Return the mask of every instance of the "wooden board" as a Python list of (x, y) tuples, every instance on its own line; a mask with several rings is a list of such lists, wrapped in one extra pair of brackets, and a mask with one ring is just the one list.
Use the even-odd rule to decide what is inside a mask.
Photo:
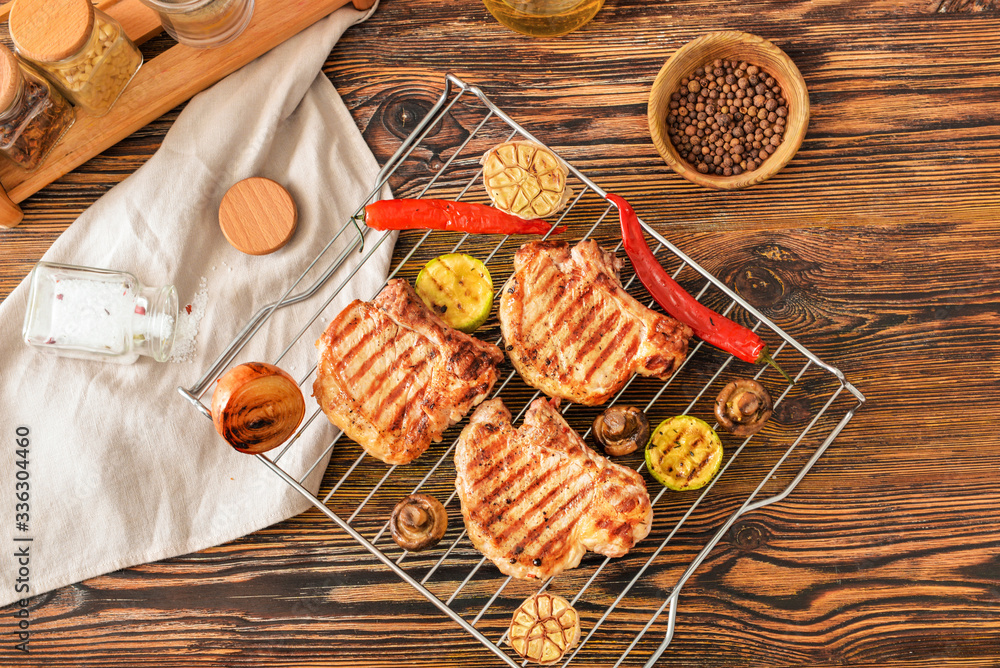
[[(0, 166), (0, 184), (11, 202), (4, 203), (0, 191), (0, 226), (14, 227), (22, 218), (18, 203), (178, 105), (350, 1), (359, 9), (369, 9), (375, 0), (318, 0), (287, 2), (280, 0), (255, 0), (254, 16), (245, 31), (232, 43), (212, 49), (199, 49), (179, 44), (145, 62), (109, 113), (99, 119), (78, 111), (77, 121), (36, 170), (28, 172), (6, 161)], [(96, 4), (121, 22), (127, 34), (139, 44), (162, 31), (157, 14), (136, 0), (112, 0)], [(0, 16), (5, 17), (11, 7), (9, 3), (0, 10)]]

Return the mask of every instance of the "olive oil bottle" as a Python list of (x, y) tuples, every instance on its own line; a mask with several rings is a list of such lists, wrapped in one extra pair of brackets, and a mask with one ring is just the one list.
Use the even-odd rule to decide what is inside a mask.
[(563, 35), (579, 28), (584, 25), (594, 17), (604, 4), (604, 0), (484, 0), (487, 9), (500, 23), (518, 32), (535, 37), (547, 37)]

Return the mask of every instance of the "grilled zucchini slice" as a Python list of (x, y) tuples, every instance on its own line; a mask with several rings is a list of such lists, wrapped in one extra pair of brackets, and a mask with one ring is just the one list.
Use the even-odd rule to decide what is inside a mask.
[(645, 451), (646, 466), (655, 479), (670, 489), (680, 491), (699, 489), (709, 483), (720, 468), (723, 456), (723, 448), (719, 436), (706, 422), (693, 416), (681, 415), (663, 421), (656, 428)]
[(465, 254), (453, 253), (439, 256), (427, 263), (418, 275), (415, 288), (422, 301), (448, 325), (465, 333), (472, 333), (488, 319), (493, 301), (493, 285), (489, 271), (480, 260)]

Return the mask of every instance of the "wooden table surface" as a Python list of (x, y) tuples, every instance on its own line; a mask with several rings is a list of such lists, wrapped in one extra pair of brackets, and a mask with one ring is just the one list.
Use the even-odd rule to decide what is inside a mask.
[[(757, 0), (749, 2), (610, 0), (589, 26), (561, 39), (530, 39), (505, 30), (475, 0), (385, 0), (371, 20), (347, 31), (325, 67), (380, 163), (388, 159), (441, 92), (447, 71), (483, 89), (497, 104), (604, 188), (628, 197), (643, 218), (848, 378), (868, 401), (788, 499), (743, 516), (724, 536), (680, 594), (676, 633), (660, 665), (709, 666), (1000, 666), (1000, 445), (991, 406), (998, 385), (1000, 263), (1000, 14), (995, 0)], [(0, 610), (0, 666), (501, 666), (500, 661), (315, 510), (230, 544), (103, 576), (32, 599), (31, 654), (14, 651), (14, 608)], [(799, 153), (775, 178), (741, 192), (712, 192), (687, 183), (668, 169), (651, 144), (645, 114), (649, 88), (661, 65), (679, 45), (720, 28), (745, 30), (771, 39), (796, 62), (809, 87), (813, 118)], [(59, 235), (84, 209), (153, 154), (178, 109), (31, 197), (19, 228), (0, 231), (0, 297), (5, 297)], [(573, 665), (610, 666), (670, 589), (685, 566), (751, 490), (741, 480), (775, 457), (761, 448), (691, 520)], [(585, 633), (643, 560), (632, 555), (609, 566), (580, 601)], [(469, 619), (502, 580), (487, 563), (455, 605)], [(457, 113), (420, 161), (431, 169), (472, 127)], [(440, 593), (457, 587), (480, 559), (466, 540), (441, 574)], [(510, 585), (481, 623), (494, 639), (529, 586)], [(553, 589), (572, 595), (601, 562), (590, 556)], [(335, 501), (347, 507), (362, 500), (370, 483), (363, 474), (345, 484)], [(661, 619), (625, 665), (641, 665), (666, 632)], [(815, 409), (805, 389), (797, 410), (785, 410), (774, 428), (800, 424)], [(695, 358), (681, 383), (704, 382), (706, 352)], [(670, 495), (657, 513), (673, 523), (686, 504)], [(342, 471), (358, 452), (337, 448), (330, 469)], [(361, 532), (375, 533), (383, 507), (377, 504)], [(418, 573), (435, 559), (409, 561)], [(430, 485), (447, 495), (450, 481)]]

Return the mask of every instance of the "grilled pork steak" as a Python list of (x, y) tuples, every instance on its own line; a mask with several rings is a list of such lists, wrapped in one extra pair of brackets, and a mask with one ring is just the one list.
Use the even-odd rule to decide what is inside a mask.
[(508, 352), (514, 366), (528, 384), (550, 395), (590, 406), (604, 403), (623, 387), (633, 373), (667, 379), (685, 358), (691, 329), (670, 317), (648, 309), (625, 292), (618, 277), (622, 262), (614, 254), (603, 251), (594, 240), (587, 240), (571, 248), (565, 241), (528, 242), (517, 251), (514, 261), (515, 271), (501, 297), (499, 317)]
[(559, 401), (540, 398), (531, 403), (521, 427), (514, 430), (509, 412), (498, 398), (481, 403), (460, 435), (455, 455), (456, 486), (467, 531), (474, 545), (505, 574), (518, 578), (546, 578), (578, 565), (587, 549), (610, 557), (621, 557), (650, 532), (653, 511), (643, 479), (637, 472), (614, 463), (591, 450), (556, 410)]
[(504, 357), (497, 347), (448, 327), (424, 305), (405, 279), (392, 279), (371, 303), (355, 300), (332, 321), (316, 344), (320, 356), (313, 392), (328, 419), (375, 457), (389, 464), (407, 464), (424, 452), (432, 441), (440, 441), (443, 432), (487, 396), (497, 378), (496, 366)]

